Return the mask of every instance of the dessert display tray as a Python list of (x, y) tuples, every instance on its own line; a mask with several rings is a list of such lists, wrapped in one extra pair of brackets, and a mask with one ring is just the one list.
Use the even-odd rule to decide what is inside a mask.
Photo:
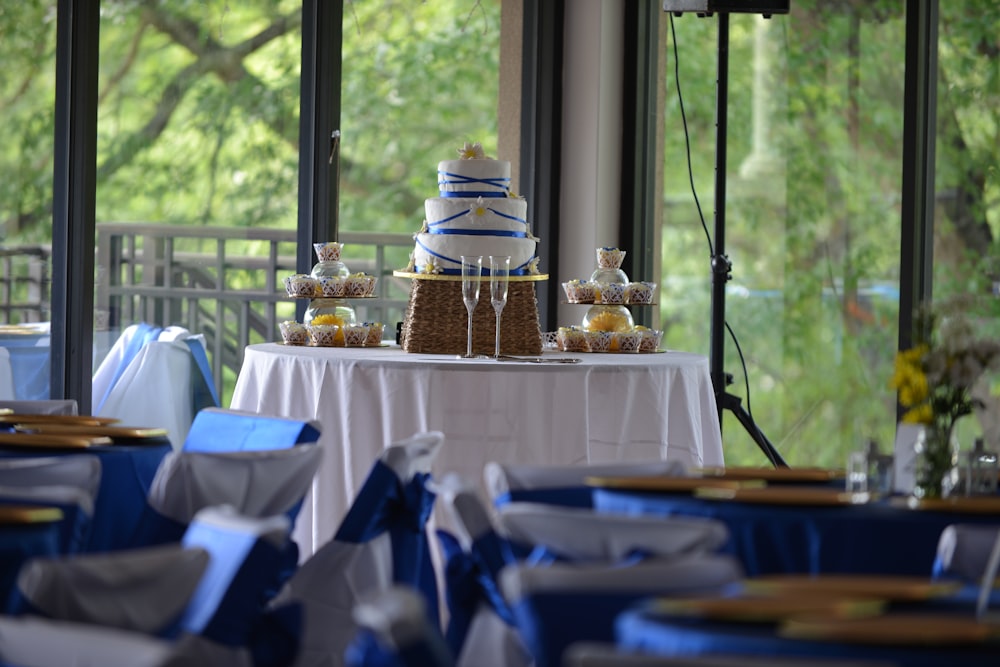
[(594, 305), (617, 306), (655, 306), (660, 304), (654, 302), (636, 302), (628, 300), (615, 303), (593, 300), (565, 300), (565, 299), (560, 302), (569, 305)]

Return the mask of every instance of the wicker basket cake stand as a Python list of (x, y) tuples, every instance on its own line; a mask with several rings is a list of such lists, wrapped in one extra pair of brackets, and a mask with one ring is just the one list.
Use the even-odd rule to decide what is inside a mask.
[[(406, 352), (460, 355), (466, 353), (468, 314), (463, 301), (461, 288), (462, 276), (394, 271), (392, 275), (411, 279), (411, 288), (401, 333), (401, 347)], [(501, 353), (513, 355), (540, 355), (542, 347), (534, 282), (549, 279), (547, 274), (509, 277), (508, 300), (501, 317)], [(496, 316), (490, 301), (489, 276), (483, 276), (479, 301), (473, 315), (473, 353), (491, 355), (495, 352)]]

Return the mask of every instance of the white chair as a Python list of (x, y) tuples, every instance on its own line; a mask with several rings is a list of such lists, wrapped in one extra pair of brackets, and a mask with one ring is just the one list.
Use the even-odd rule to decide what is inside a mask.
[(686, 471), (682, 463), (656, 460), (647, 462), (629, 462), (597, 464), (563, 465), (520, 465), (489, 462), (484, 466), (483, 475), (485, 487), (490, 500), (497, 506), (510, 502), (533, 501), (580, 506), (590, 506), (590, 493), (584, 484), (588, 476), (683, 476)]
[(58, 457), (39, 457), (0, 459), (0, 501), (10, 503), (21, 503), (59, 507), (63, 513), (60, 549), (62, 553), (74, 553), (84, 550), (87, 543), (102, 473), (102, 466), (99, 458), (88, 453)]
[[(429, 622), (424, 597), (409, 587), (393, 586), (386, 590), (382, 590), (363, 596), (353, 610), (353, 618), (360, 630), (358, 637), (347, 652), (347, 663), (349, 667), (363, 667), (367, 665), (391, 663), (400, 667), (452, 667), (454, 661), (437, 627)], [(482, 665), (487, 662), (486, 657), (481, 656)]]
[(209, 565), (209, 552), (202, 548), (186, 548), (177, 543), (144, 549), (80, 555), (69, 558), (36, 558), (25, 564), (18, 578), (18, 588), (21, 594), (23, 612), (67, 622), (84, 623), (161, 636), (175, 625), (190, 601)]
[(743, 572), (738, 562), (730, 556), (700, 553), (676, 557), (646, 559), (626, 566), (604, 563), (556, 563), (546, 566), (515, 565), (505, 568), (500, 574), (500, 584), (504, 597), (512, 608), (518, 629), (538, 667), (560, 667), (566, 647), (580, 641), (613, 642), (615, 619), (625, 609), (642, 599), (653, 596), (669, 596), (717, 594), (742, 579)]
[(717, 521), (697, 518), (671, 517), (623, 516), (596, 513), (590, 510), (532, 503), (512, 503), (499, 508), (499, 523), (509, 543), (536, 546), (541, 545), (555, 554), (576, 562), (585, 561), (617, 561), (637, 552), (650, 556), (663, 557), (715, 552), (725, 544), (729, 534), (725, 524)]
[(228, 505), (242, 515), (255, 518), (287, 513), (293, 522), (299, 505), (311, 486), (323, 451), (317, 444), (305, 444), (283, 449), (224, 452), (169, 452), (158, 468), (147, 495), (147, 515), (132, 543), (136, 547), (168, 542), (179, 538), (199, 511), (211, 506)]
[(303, 630), (301, 647), (292, 667), (322, 666), (331, 667), (344, 664), (344, 652), (359, 630), (353, 619), (353, 609), (363, 595), (386, 590), (395, 584), (408, 585), (421, 591), (425, 599), (428, 617), (437, 622), (437, 585), (432, 567), (425, 529), (435, 496), (427, 486), (431, 465), (444, 440), (441, 432), (428, 432), (391, 444), (374, 464), (366, 480), (333, 538), (299, 567), (272, 602), (273, 606), (301, 604), (303, 609)]
[(969, 584), (979, 585), (986, 571), (991, 551), (1000, 534), (1000, 525), (960, 524), (951, 524), (943, 530), (939, 539), (933, 570), (933, 575), (938, 578), (956, 577)]
[[(0, 617), (0, 663), (29, 667), (54, 667), (58, 665), (126, 665), (246, 667), (256, 664), (254, 651), (261, 650), (281, 664), (290, 660), (295, 648), (293, 640), (265, 647), (259, 633), (266, 624), (261, 595), (280, 565), (280, 554), (290, 535), (288, 517), (279, 516), (256, 519), (238, 516), (231, 508), (210, 508), (198, 513), (180, 544), (82, 557), (78, 560), (40, 560), (21, 576), (22, 593), (34, 616)], [(188, 561), (176, 577), (169, 574), (171, 559), (181, 555)]]
[(205, 365), (205, 340), (202, 334), (193, 335), (181, 327), (154, 328), (147, 325), (132, 325), (124, 332), (95, 372), (92, 381), (93, 401), (91, 415), (120, 418), (127, 425), (164, 428), (173, 447), (178, 450), (182, 445), (195, 416), (201, 408), (219, 405), (213, 382)]
[[(487, 594), (476, 610), (452, 609), (455, 623), (468, 623), (466, 637), (450, 627), (448, 638), (454, 650), (459, 650), (459, 663), (483, 654), (504, 655), (510, 664), (527, 664), (519, 650), (525, 651), (536, 664), (559, 665), (559, 654), (570, 642), (585, 639), (612, 641), (614, 617), (628, 601), (650, 594), (686, 590), (715, 589), (735, 581), (744, 574), (734, 559), (714, 554), (728, 539), (728, 531), (722, 523), (704, 519), (666, 519), (598, 514), (588, 509), (546, 504), (514, 502), (502, 505), (491, 515), (472, 487), (448, 477), (439, 484), (444, 505), (453, 512), (456, 524), (462, 528), (461, 542), (469, 547), (475, 565), (495, 579), (504, 596), (500, 605)], [(557, 622), (560, 617), (572, 619), (565, 624)]]

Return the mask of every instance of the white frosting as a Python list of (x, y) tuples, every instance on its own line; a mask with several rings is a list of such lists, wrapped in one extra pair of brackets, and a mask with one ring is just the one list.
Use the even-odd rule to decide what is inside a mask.
[(465, 198), (445, 198), (438, 197), (425, 200), (425, 210), (428, 232), (446, 233), (458, 230), (495, 230), (520, 235), (524, 238), (531, 235), (526, 219), (527, 209), (527, 200), (518, 197), (469, 199)]
[(511, 255), (510, 267), (512, 274), (516, 271), (527, 273), (528, 265), (534, 257), (536, 244), (535, 240), (495, 236), (441, 235), (422, 233), (417, 235), (414, 251), (414, 261), (418, 271), (423, 271), (423, 267), (432, 262), (441, 269), (452, 272), (461, 272), (461, 255), (483, 256), (484, 267), (488, 270), (488, 259), (489, 255), (500, 256)]
[(510, 186), (510, 162), (491, 159), (460, 159), (441, 161), (438, 165), (439, 192), (445, 197), (449, 193), (463, 193), (459, 196), (490, 196), (497, 197), (506, 196)]
[(461, 273), (461, 255), (482, 255), (488, 268), (488, 256), (511, 256), (510, 268), (513, 276), (537, 272), (535, 252), (537, 242), (526, 219), (528, 202), (523, 198), (509, 195), (510, 162), (486, 158), (449, 160), (438, 163), (440, 196), (425, 200), (425, 226), (415, 237), (413, 265), (417, 272), (434, 272)]

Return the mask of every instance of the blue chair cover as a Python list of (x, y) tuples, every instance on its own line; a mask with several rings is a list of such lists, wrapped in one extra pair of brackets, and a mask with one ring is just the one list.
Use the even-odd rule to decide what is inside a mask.
[[(85, 551), (105, 551), (131, 547), (137, 528), (143, 519), (146, 506), (145, 499), (160, 462), (172, 449), (169, 441), (163, 440), (154, 443), (139, 445), (119, 444), (88, 448), (87, 453), (96, 455), (101, 460), (102, 470), (101, 480), (94, 506), (94, 514)], [(15, 457), (60, 456), (66, 452), (59, 450), (31, 451), (8, 449), (0, 449), (0, 457)]]
[(191, 352), (193, 365), (192, 372), (193, 381), (192, 412), (197, 415), (200, 410), (207, 407), (217, 407), (221, 405), (203, 341), (198, 338), (185, 338), (184, 341)]
[(31, 558), (42, 556), (54, 556), (60, 553), (60, 527), (58, 522), (38, 522), (40, 523), (8, 524), (0, 525), (0, 602), (3, 606), (3, 613), (9, 613), (20, 605), (20, 596), (17, 592), (16, 581), (22, 565)]
[(21, 497), (16, 494), (16, 490), (10, 490), (6, 495), (0, 496), (0, 505), (23, 505), (28, 504), (38, 506), (55, 507), (62, 511), (63, 517), (60, 521), (56, 522), (58, 539), (57, 553), (66, 555), (85, 552), (88, 542), (92, 521), (92, 517), (88, 514), (76, 503), (63, 502), (41, 499), (35, 496)]
[(437, 623), (438, 613), (436, 580), (425, 530), (436, 496), (427, 486), (430, 474), (418, 473), (405, 485), (390, 467), (378, 459), (374, 464), (358, 495), (334, 536), (335, 541), (359, 544), (369, 541), (385, 533), (389, 533), (393, 560), (393, 582), (413, 586), (426, 596), (428, 616)]
[(200, 546), (209, 550), (211, 558), (207, 571), (180, 621), (181, 631), (200, 635), (224, 645), (237, 647), (250, 645), (252, 631), (259, 626), (265, 606), (264, 593), (273, 586), (281, 565), (281, 550), (271, 543), (254, 535), (223, 529), (196, 519), (185, 533), (182, 543), (186, 546)]
[(583, 486), (575, 487), (558, 487), (531, 489), (523, 489), (511, 490), (498, 496), (494, 500), (494, 504), (498, 507), (515, 502), (524, 502), (550, 504), (570, 507), (587, 508), (593, 508), (593, 493), (590, 487)]
[(446, 531), (440, 529), (437, 533), (444, 563), (445, 595), (449, 613), (449, 620), (445, 635), (446, 642), (453, 656), (460, 655), (474, 617), (481, 605), (486, 604), (504, 621), (511, 626), (515, 625), (513, 614), (498, 587), (496, 576), (505, 563), (497, 560), (505, 550), (501, 539), (491, 532), (477, 549), (475, 545), (470, 552), (464, 551), (456, 538)]
[(320, 436), (319, 430), (309, 421), (282, 418), (223, 410), (201, 409), (196, 415), (182, 447), (184, 451), (210, 452), (282, 449), (305, 443), (316, 442)]

